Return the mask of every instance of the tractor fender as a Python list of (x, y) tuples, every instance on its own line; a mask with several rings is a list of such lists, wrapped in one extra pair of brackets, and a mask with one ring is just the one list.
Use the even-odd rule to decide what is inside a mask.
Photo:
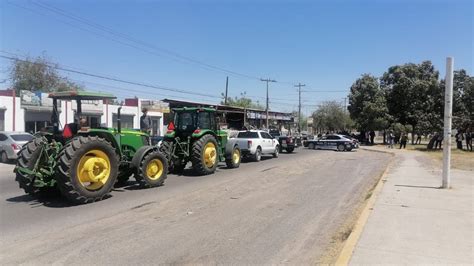
[(228, 139), (225, 149), (225, 153), (224, 155), (226, 159), (231, 159), (232, 157), (233, 150), (236, 146), (238, 147), (237, 139)]
[(150, 146), (146, 145), (148, 146), (143, 146), (136, 151), (132, 159), (131, 163), (131, 167), (138, 169), (142, 160), (148, 153), (156, 151), (159, 151), (159, 148), (156, 146)]

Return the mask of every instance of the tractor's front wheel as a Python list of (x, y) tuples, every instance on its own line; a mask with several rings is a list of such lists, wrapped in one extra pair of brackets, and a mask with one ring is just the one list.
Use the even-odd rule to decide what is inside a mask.
[(153, 152), (149, 152), (142, 160), (138, 169), (138, 173), (135, 176), (136, 181), (138, 182), (141, 187), (155, 187), (163, 185), (164, 182), (167, 177), (167, 173), (168, 169), (166, 159), (164, 155), (157, 151)]
[(42, 138), (35, 138), (23, 146), (19, 153), (18, 152), (17, 165), (16, 163), (17, 168), (15, 170), (16, 176), (15, 180), (19, 183), (19, 187), (23, 189), (26, 193), (31, 195), (44, 192), (47, 193), (54, 191), (54, 188), (50, 187), (38, 187), (34, 186), (34, 182), (35, 178), (32, 174), (29, 174), (24, 171), (20, 170), (19, 168), (34, 170), (36, 165), (40, 165), (44, 162), (38, 162), (38, 160), (42, 160), (41, 156), (42, 150), (42, 146), (46, 144), (46, 139)]
[(72, 202), (78, 204), (82, 204), (89, 203), (101, 200), (111, 191), (116, 181), (118, 173), (118, 165), (119, 159), (114, 148), (109, 142), (102, 138), (95, 136), (78, 136), (67, 144), (60, 154), (57, 179), (60, 191), (63, 195)]
[(218, 145), (216, 140), (214, 136), (208, 134), (203, 136), (198, 140), (193, 143), (192, 150), (192, 165), (195, 172), (201, 175), (205, 175), (214, 173), (217, 167), (219, 159), (218, 149)]

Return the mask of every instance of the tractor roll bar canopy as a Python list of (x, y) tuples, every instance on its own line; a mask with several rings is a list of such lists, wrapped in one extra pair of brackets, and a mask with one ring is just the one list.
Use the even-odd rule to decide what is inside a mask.
[(117, 99), (114, 95), (106, 93), (89, 92), (83, 91), (66, 91), (62, 92), (57, 92), (51, 93), (49, 94), (49, 98), (57, 99), (62, 100), (98, 100), (113, 99)]

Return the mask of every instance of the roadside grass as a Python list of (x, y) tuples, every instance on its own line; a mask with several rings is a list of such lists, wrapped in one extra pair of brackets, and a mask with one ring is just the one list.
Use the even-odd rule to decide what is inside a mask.
[[(452, 148), (451, 153), (451, 167), (457, 169), (469, 171), (474, 171), (474, 152), (464, 150), (460, 150), (456, 148)], [(414, 150), (424, 152), (434, 159), (439, 163), (442, 163), (443, 155), (443, 149), (433, 150), (428, 150), (426, 145), (415, 145), (407, 144), (407, 150)]]

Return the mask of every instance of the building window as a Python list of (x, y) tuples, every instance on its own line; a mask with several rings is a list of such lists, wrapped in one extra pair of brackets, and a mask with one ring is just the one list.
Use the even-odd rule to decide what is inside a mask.
[[(134, 115), (127, 115), (121, 114), (121, 127), (124, 128), (133, 129), (134, 127)], [(117, 120), (117, 114), (113, 114), (113, 118), (112, 116), (113, 122), (113, 127), (116, 128), (118, 127)]]
[(160, 128), (161, 122), (161, 117), (151, 117), (152, 125), (152, 130), (151, 135), (154, 136), (161, 136)]
[(28, 121), (26, 122), (25, 123), (25, 132), (27, 132), (33, 134), (37, 132), (45, 129), (50, 126), (52, 126), (50, 122), (51, 121)]

